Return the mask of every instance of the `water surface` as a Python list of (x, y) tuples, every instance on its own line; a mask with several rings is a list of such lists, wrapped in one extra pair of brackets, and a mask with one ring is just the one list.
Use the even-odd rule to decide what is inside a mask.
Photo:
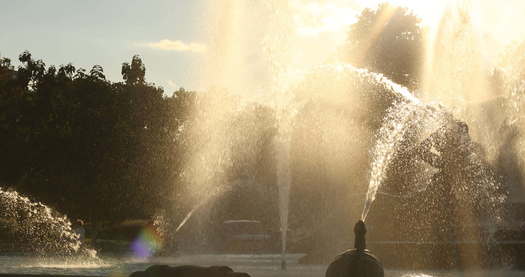
[[(131, 258), (107, 258), (100, 262), (93, 262), (78, 260), (50, 259), (16, 256), (0, 256), (0, 273), (50, 274), (63, 275), (108, 276), (128, 276), (131, 272), (144, 269), (153, 264), (160, 264), (177, 265), (186, 264), (209, 265), (229, 265), (237, 271), (247, 272), (253, 277), (298, 277), (323, 276), (327, 265), (301, 265), (296, 262), (303, 255), (299, 254), (288, 254), (288, 270), (284, 272), (279, 269), (280, 261), (280, 254), (221, 254), (211, 254), (209, 255), (190, 255), (175, 257), (158, 257), (147, 260), (142, 260)], [(460, 272), (456, 271), (419, 271), (397, 270), (386, 270), (385, 277), (483, 277), (487, 276), (502, 277), (512, 277), (525, 276), (525, 272), (519, 271), (504, 270)]]

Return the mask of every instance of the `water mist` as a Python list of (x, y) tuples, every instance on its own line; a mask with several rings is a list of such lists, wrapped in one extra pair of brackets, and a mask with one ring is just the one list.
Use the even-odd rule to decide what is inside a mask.
[(90, 258), (95, 262), (99, 261), (95, 250), (88, 248), (80, 241), (79, 236), (72, 230), (72, 225), (67, 216), (57, 216), (55, 212), (47, 206), (39, 202), (34, 202), (14, 191), (5, 190), (0, 187), (0, 205), (2, 209), (0, 212), (0, 218), (2, 218), (8, 223), (7, 228), (19, 239), (23, 242), (27, 243), (30, 248), (37, 253), (43, 256), (50, 254), (68, 257), (75, 257)]

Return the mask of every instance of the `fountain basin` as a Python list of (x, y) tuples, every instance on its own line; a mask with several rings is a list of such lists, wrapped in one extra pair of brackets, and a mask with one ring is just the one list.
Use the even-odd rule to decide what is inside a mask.
[[(316, 277), (323, 276), (326, 269), (326, 264), (304, 265), (297, 262), (305, 254), (287, 254), (288, 266), (286, 273), (279, 269), (280, 259), (280, 254), (264, 255), (220, 255), (192, 255), (176, 257), (160, 257), (145, 261), (134, 260), (126, 257), (108, 259), (105, 266), (97, 267), (91, 267), (71, 264), (59, 263), (59, 261), (44, 263), (33, 257), (0, 257), (0, 277), (5, 277), (65, 276), (117, 276), (124, 277), (135, 271), (143, 270), (153, 264), (179, 265), (184, 264), (209, 265), (227, 264), (235, 270), (249, 273), (252, 277)], [(487, 270), (465, 271), (452, 270), (408, 269), (391, 268), (387, 267), (385, 271), (385, 276), (390, 277), (464, 277), (489, 276), (514, 277), (524, 276), (525, 272), (513, 270)]]

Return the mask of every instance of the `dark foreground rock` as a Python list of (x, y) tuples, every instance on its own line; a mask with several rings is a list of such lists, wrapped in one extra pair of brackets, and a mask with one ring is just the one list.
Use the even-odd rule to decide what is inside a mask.
[(173, 266), (173, 267), (165, 265), (153, 265), (143, 271), (138, 271), (133, 273), (128, 277), (250, 277), (250, 274), (244, 273), (234, 272), (230, 267), (224, 266), (214, 266), (206, 267), (190, 265)]

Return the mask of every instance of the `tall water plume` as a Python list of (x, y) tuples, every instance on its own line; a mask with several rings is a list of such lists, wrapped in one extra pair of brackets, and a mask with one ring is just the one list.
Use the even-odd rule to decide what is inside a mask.
[(277, 164), (277, 178), (279, 194), (279, 203), (281, 242), (281, 268), (286, 270), (286, 261), (287, 241), (289, 221), (289, 197), (291, 181), (290, 162), (290, 147), (291, 139), (288, 130), (284, 130), (280, 127), (280, 133), (276, 136)]
[[(469, 124), (471, 137), (478, 143), (478, 158), (493, 167), (490, 175), (502, 176), (495, 179), (496, 187), (505, 188), (509, 193), (508, 202), (523, 202), (525, 193), (523, 185), (525, 164), (521, 154), (524, 150), (523, 121), (521, 114), (523, 103), (523, 52), (518, 50), (523, 43), (524, 25), (516, 22), (522, 22), (523, 18), (520, 12), (524, 4), (519, 1), (511, 1), (504, 3), (488, 1), (454, 1), (449, 3), (435, 28), (427, 33), (427, 40), (425, 61), (426, 65), (421, 75), (422, 85), (419, 95), (426, 101), (439, 101), (446, 104), (455, 115)], [(464, 218), (465, 222), (472, 219)]]
[[(289, 93), (291, 87), (301, 79), (303, 70), (326, 59), (337, 45), (329, 43), (327, 44), (311, 38), (307, 39), (298, 30), (298, 22), (313, 16), (306, 7), (308, 1), (297, 0), (291, 1), (249, 1), (231, 0), (226, 2), (208, 1), (210, 27), (207, 31), (209, 41), (201, 78), (202, 86), (209, 87), (208, 91), (199, 95), (189, 128), (185, 133), (195, 145), (189, 152), (182, 180), (186, 184), (191, 208), (200, 205), (198, 199), (208, 199), (212, 195), (220, 195), (232, 182), (230, 169), (234, 160), (244, 151), (232, 150), (232, 143), (238, 140), (237, 133), (229, 132), (231, 124), (239, 113), (252, 102), (270, 108), (276, 116), (277, 134), (273, 145), (277, 166), (277, 185), (279, 193), (279, 211), (283, 259), (286, 246), (286, 239), (288, 220), (288, 196), (291, 182), (290, 163), (291, 120), (296, 109), (293, 103), (293, 94)], [(232, 96), (235, 100), (224, 104), (224, 95)], [(240, 135), (251, 137), (249, 133), (254, 130), (247, 129)], [(337, 35), (340, 41), (344, 38), (342, 29)], [(218, 96), (218, 91), (228, 91), (221, 96)], [(319, 52), (320, 46), (325, 50)], [(334, 40), (332, 35), (327, 39)]]
[[(366, 161), (372, 160), (370, 187), (366, 208), (361, 217), (365, 217), (379, 187), (392, 169), (392, 162), (398, 160), (402, 150), (426, 138), (439, 126), (441, 112), (419, 103), (410, 92), (378, 75), (343, 64), (320, 65), (336, 58), (332, 53), (346, 38), (347, 28), (351, 21), (338, 22), (339, 29), (332, 29), (334, 21), (344, 17), (337, 17), (337, 11), (352, 14), (346, 1), (278, 1), (251, 1), (233, 0), (222, 2), (209, 0), (207, 4), (209, 9), (208, 49), (202, 67), (202, 86), (210, 89), (199, 94), (189, 123), (184, 127), (185, 139), (191, 141), (182, 178), (185, 188), (181, 194), (190, 196), (183, 199), (190, 214), (203, 202), (210, 202), (236, 186), (232, 180), (236, 178), (230, 169), (239, 161), (249, 161), (252, 156), (247, 146), (243, 151), (233, 146), (255, 140), (254, 129), (248, 128), (242, 133), (231, 131), (237, 117), (253, 103), (269, 108), (274, 112), (277, 124), (274, 145), (278, 180), (280, 221), (282, 236), (282, 247), (286, 249), (287, 226), (299, 220), (290, 216), (289, 197), (294, 198), (294, 189), (311, 184), (310, 192), (319, 194), (346, 187), (337, 197), (348, 200), (351, 194), (360, 194), (363, 188), (361, 174), (366, 171)], [(441, 100), (449, 105), (447, 94), (487, 90), (488, 83), (480, 77), (486, 73), (478, 68), (485, 63), (479, 57), (481, 53), (470, 54), (466, 49), (478, 43), (480, 38), (457, 39), (457, 45), (446, 55), (447, 48), (436, 45), (428, 48), (422, 89), (416, 92), (425, 100)], [(437, 40), (429, 40), (429, 44), (440, 42), (456, 42), (454, 37), (462, 17), (458, 13), (449, 23), (451, 28), (442, 27)], [(315, 163), (324, 165), (315, 182), (290, 171), (290, 166), (309, 175), (308, 169)], [(415, 194), (426, 188), (424, 183), (417, 183), (410, 191)], [(345, 184), (332, 189), (316, 182), (328, 182), (332, 184)], [(368, 157), (367, 147), (374, 144), (373, 157)], [(319, 216), (329, 217), (331, 209), (327, 208)], [(472, 31), (459, 32), (461, 38)], [(321, 161), (311, 161), (310, 157), (320, 157)], [(370, 134), (377, 130), (379, 134), (373, 138)], [(423, 164), (416, 169), (426, 170)], [(468, 65), (460, 64), (468, 58)]]
[[(460, 0), (456, 1), (442, 1), (438, 3), (414, 3), (410, 1), (389, 1), (394, 3), (405, 4), (423, 18), (424, 34), (426, 40), (424, 60), (425, 64), (421, 73), (421, 86), (415, 93), (425, 101), (438, 101), (449, 107), (449, 111), (456, 117), (466, 121), (471, 128), (470, 133), (476, 141), (480, 142), (486, 153), (487, 157), (479, 157), (494, 164), (500, 155), (505, 139), (501, 131), (511, 128), (506, 126), (513, 122), (513, 128), (517, 128), (516, 113), (516, 103), (520, 102), (515, 96), (520, 85), (507, 80), (509, 73), (508, 68), (495, 68), (499, 64), (499, 58), (513, 39), (522, 40), (525, 29), (520, 26), (509, 28), (522, 20), (520, 13), (516, 11), (516, 7), (523, 7), (523, 3), (512, 1), (503, 5), (497, 1), (470, 1)], [(382, 127), (388, 129), (388, 124), (395, 124), (387, 121)], [(514, 53), (510, 59), (516, 59), (518, 53)], [(375, 151), (383, 142), (379, 141)], [(390, 154), (381, 159), (389, 159)]]
[(485, 147), (488, 159), (493, 163), (499, 154), (499, 142), (503, 139), (495, 130), (500, 130), (507, 122), (511, 122), (516, 112), (515, 107), (520, 101), (513, 97), (516, 88), (512, 83), (513, 70), (509, 70), (508, 62), (502, 61), (502, 57), (511, 57), (515, 61), (520, 58), (518, 53), (508, 53), (513, 40), (521, 43), (525, 29), (522, 24), (515, 23), (523, 20), (521, 14), (517, 11), (523, 7), (523, 2), (513, 1), (503, 4), (493, 0), (479, 1), (462, 1), (450, 1), (441, 14), (441, 18), (437, 24), (427, 32), (426, 41), (425, 67), (421, 74), (422, 87), (418, 94), (426, 101), (438, 101), (448, 106), (456, 116), (464, 119), (470, 124), (472, 136)]

